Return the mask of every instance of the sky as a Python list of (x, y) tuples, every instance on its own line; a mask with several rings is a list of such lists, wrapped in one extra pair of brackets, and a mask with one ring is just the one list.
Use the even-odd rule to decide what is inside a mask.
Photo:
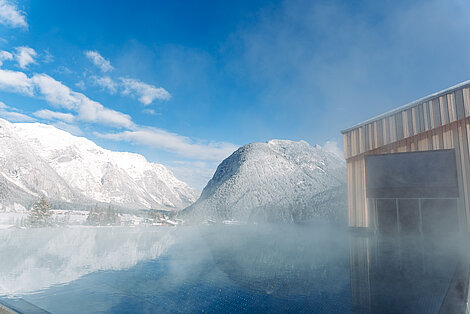
[(470, 79), (470, 4), (469, 0), (377, 1), (251, 0), (111, 1), (0, 0), (0, 117), (13, 122), (37, 122), (49, 124), (90, 140), (107, 149), (140, 153), (150, 161), (166, 165), (180, 179), (201, 191), (220, 162), (240, 146), (252, 142), (263, 142), (272, 139), (304, 140), (313, 145), (318, 144), (340, 154), (343, 143), (341, 130), (424, 96)]

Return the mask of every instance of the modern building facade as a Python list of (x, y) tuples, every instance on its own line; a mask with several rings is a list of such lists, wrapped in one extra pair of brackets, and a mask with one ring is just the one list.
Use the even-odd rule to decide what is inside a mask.
[(381, 232), (431, 233), (441, 228), (445, 231), (469, 231), (470, 221), (470, 80), (442, 91), (423, 98), (342, 131), (344, 138), (344, 150), (347, 163), (348, 191), (348, 214), (350, 227), (362, 227)]

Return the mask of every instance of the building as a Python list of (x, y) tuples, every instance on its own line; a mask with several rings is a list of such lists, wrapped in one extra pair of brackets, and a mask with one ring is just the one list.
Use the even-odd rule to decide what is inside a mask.
[(470, 219), (470, 80), (423, 98), (342, 131), (344, 138), (344, 149), (347, 165), (349, 226), (369, 228), (374, 231), (387, 232), (411, 233), (415, 232), (424, 233), (440, 231), (469, 231)]

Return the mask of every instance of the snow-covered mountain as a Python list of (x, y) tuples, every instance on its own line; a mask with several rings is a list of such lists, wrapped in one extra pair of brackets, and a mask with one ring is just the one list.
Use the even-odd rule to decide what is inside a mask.
[(305, 141), (296, 142), (285, 140), (272, 140), (266, 143), (254, 143), (243, 146), (222, 162), (196, 202), (181, 213), (190, 219), (197, 220), (213, 219), (218, 221), (228, 219), (244, 221), (272, 221), (295, 222), (306, 221), (316, 217), (322, 217), (335, 221), (344, 221), (347, 212), (345, 183), (346, 179), (345, 163), (344, 159), (318, 146), (311, 146)]
[(15, 203), (27, 207), (42, 194), (53, 202), (74, 205), (90, 204), (95, 202), (110, 203), (127, 209), (181, 209), (193, 203), (197, 197), (197, 191), (178, 179), (163, 165), (148, 162), (143, 156), (132, 153), (110, 151), (102, 148), (86, 138), (74, 136), (53, 126), (36, 123), (11, 123), (0, 118), (0, 189), (4, 195), (0, 195), (0, 200), (6, 208)]

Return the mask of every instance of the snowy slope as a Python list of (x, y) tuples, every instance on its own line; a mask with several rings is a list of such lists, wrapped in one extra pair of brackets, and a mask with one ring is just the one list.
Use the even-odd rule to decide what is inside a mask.
[(0, 119), (0, 200), (1, 206), (12, 208), (16, 202), (26, 208), (42, 194), (53, 199), (66, 202), (80, 201), (81, 196), (74, 191), (56, 172), (45, 160), (35, 154), (31, 146), (20, 137), (16, 133), (12, 124), (4, 120)]
[(183, 211), (183, 215), (195, 220), (212, 219), (216, 220), (233, 219), (243, 221), (305, 221), (317, 216), (325, 217), (336, 221), (344, 219), (346, 211), (345, 179), (345, 161), (340, 157), (327, 151), (318, 145), (313, 147), (304, 141), (296, 142), (284, 140), (272, 140), (266, 143), (254, 143), (246, 145), (240, 148), (218, 166), (217, 171), (204, 189), (197, 202)]
[(171, 172), (162, 165), (148, 162), (143, 156), (137, 154), (122, 152), (113, 152), (102, 148), (86, 138), (77, 137), (51, 126), (37, 123), (10, 123), (4, 120), (0, 119), (4, 137), (0, 138), (0, 159), (0, 185), (3, 178), (35, 199), (39, 194), (44, 194), (52, 200), (59, 200), (72, 203), (81, 202), (100, 202), (109, 203), (132, 209), (154, 208), (159, 209), (181, 209), (191, 204), (197, 197), (197, 192), (189, 186), (175, 178)]

